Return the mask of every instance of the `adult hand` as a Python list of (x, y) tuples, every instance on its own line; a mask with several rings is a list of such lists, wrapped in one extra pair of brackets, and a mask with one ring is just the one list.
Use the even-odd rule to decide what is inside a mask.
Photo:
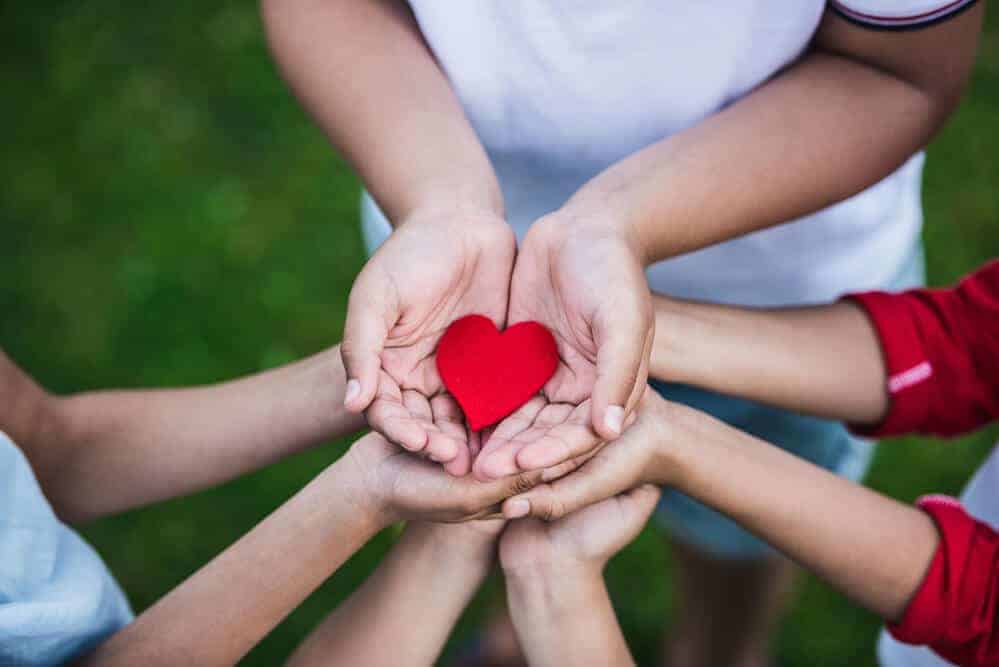
[[(600, 226), (556, 213), (535, 223), (525, 239), (516, 260), (511, 283), (509, 323), (534, 319), (553, 331), (561, 360), (554, 375), (542, 390), (546, 405), (533, 416), (530, 429), (500, 423), (473, 465), (477, 478), (492, 479), (519, 471), (548, 467), (592, 451), (602, 442), (618, 437), (628, 423), (632, 411), (646, 385), (650, 352), (654, 337), (654, 322), (651, 298), (637, 245), (611, 226)], [(507, 418), (524, 421), (523, 413)], [(506, 437), (505, 432), (515, 432), (516, 438)]]
[(506, 317), (510, 276), (515, 252), (515, 236), (504, 220), (492, 212), (443, 210), (429, 207), (417, 210), (395, 230), (364, 267), (351, 289), (345, 333), (341, 348), (348, 379), (345, 406), (355, 412), (365, 410), (370, 426), (398, 445), (446, 464), (447, 471), (458, 476), (467, 473), (471, 459), (467, 452), (468, 432), (460, 437), (454, 428), (443, 428), (434, 420), (433, 398), (445, 392), (436, 368), (435, 353), (439, 339), (454, 320), (473, 313), (483, 314), (502, 326)]

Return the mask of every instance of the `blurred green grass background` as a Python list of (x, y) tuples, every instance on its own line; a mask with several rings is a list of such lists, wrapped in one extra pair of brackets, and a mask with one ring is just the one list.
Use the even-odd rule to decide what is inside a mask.
[[(109, 386), (135, 387), (209, 382), (274, 366), (329, 346), (340, 338), (349, 284), (365, 259), (357, 224), (358, 182), (293, 101), (268, 57), (255, 3), (178, 1), (170, 3), (37, 0), (32, 3), (4, 3), (0, 23), (4, 93), (0, 119), (8, 134), (0, 164), (0, 345), (54, 391), (65, 392)], [(96, 523), (84, 529), (122, 583), (139, 612), (232, 542), (344, 451), (339, 441), (212, 491)], [(925, 186), (926, 238), (931, 284), (944, 284), (999, 253), (999, 22), (992, 15), (970, 92), (959, 113), (931, 147)], [(798, 586), (795, 608), (778, 635), (782, 665), (871, 665), (879, 623), (811, 577)], [(609, 580), (625, 631), (642, 665), (658, 655), (660, 630), (671, 615), (669, 560), (660, 536), (648, 531), (609, 567)], [(996, 437), (994, 431), (951, 443), (912, 440), (884, 444), (870, 479), (873, 486), (906, 501), (928, 491), (957, 492)], [(383, 534), (348, 563), (243, 661), (246, 665), (277, 665), (319, 620), (361, 582), (392, 542)], [(473, 604), (451, 643), (462, 641), (486, 612), (488, 592)], [(902, 547), (885, 544), (885, 558)]]

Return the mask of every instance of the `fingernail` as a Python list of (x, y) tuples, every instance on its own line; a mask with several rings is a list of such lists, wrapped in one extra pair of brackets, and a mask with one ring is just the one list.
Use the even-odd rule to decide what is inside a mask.
[(623, 407), (617, 406), (609, 406), (605, 413), (604, 423), (607, 429), (615, 434), (620, 435), (623, 429), (624, 413)]
[(528, 500), (524, 499), (512, 499), (507, 502), (504, 511), (505, 516), (510, 519), (517, 519), (526, 516), (530, 511), (530, 504)]
[(356, 379), (350, 379), (346, 384), (344, 400), (345, 405), (351, 402), (359, 396), (361, 392), (361, 387), (360, 382)]

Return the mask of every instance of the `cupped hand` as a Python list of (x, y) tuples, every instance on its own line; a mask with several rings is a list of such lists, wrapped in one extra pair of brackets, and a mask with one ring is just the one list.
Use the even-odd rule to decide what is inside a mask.
[(515, 252), (515, 236), (504, 220), (492, 212), (420, 209), (401, 224), (366, 264), (352, 287), (341, 351), (348, 378), (345, 406), (354, 412), (365, 411), (370, 427), (409, 451), (420, 452), (445, 465), (451, 474), (463, 475), (469, 468), (468, 433), (444, 427), (434, 419), (434, 399), (445, 392), (434, 362), (437, 343), (450, 323), (473, 312), (487, 316), (502, 326), (506, 317), (510, 278)]
[(350, 477), (357, 485), (347, 491), (357, 503), (370, 509), (388, 523), (399, 520), (417, 520), (443, 522), (454, 522), (501, 517), (500, 508), (504, 499), (528, 490), (542, 481), (542, 477), (557, 478), (575, 469), (575, 463), (567, 462), (548, 471), (534, 471), (515, 475), (491, 482), (479, 482), (469, 475), (459, 476), (450, 475), (439, 465), (397, 447), (377, 433), (372, 432), (356, 441), (341, 460), (351, 468)]
[(649, 519), (660, 495), (659, 487), (645, 484), (636, 488), (598, 502), (554, 522), (547, 522), (529, 517), (510, 522), (500, 538), (500, 560), (504, 570), (510, 571), (541, 567), (548, 571), (557, 568), (579, 565), (599, 570), (615, 554), (636, 538)]
[[(556, 213), (534, 224), (518, 253), (512, 276), (508, 321), (512, 324), (530, 319), (546, 325), (556, 337), (560, 359), (557, 370), (542, 392), (546, 405), (534, 415), (530, 430), (501, 421), (473, 465), (479, 479), (492, 479), (518, 471), (549, 467), (594, 450), (601, 442), (617, 438), (628, 424), (633, 409), (646, 386), (649, 358), (654, 336), (654, 322), (651, 297), (639, 255), (633, 244), (610, 228), (564, 219)], [(524, 414), (514, 414), (506, 420), (524, 420)]]
[(673, 448), (682, 449), (681, 444), (696, 441), (702, 420), (709, 417), (690, 408), (667, 402), (652, 391), (646, 388), (638, 408), (634, 424), (619, 438), (603, 447), (587, 460), (579, 461), (571, 475), (537, 485), (528, 491), (503, 502), (503, 514), (510, 519), (530, 516), (548, 521), (555, 521), (644, 484), (669, 485), (677, 481), (682, 473), (673, 454)]

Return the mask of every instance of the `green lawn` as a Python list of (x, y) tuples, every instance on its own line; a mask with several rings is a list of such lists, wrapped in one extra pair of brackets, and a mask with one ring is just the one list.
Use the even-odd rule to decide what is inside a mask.
[[(249, 2), (118, 3), (38, 0), (32, 3), (5, 3), (0, 24), (4, 93), (0, 119), (8, 134), (0, 164), (0, 345), (54, 390), (65, 392), (110, 385), (132, 387), (212, 381), (262, 369), (314, 352), (340, 339), (350, 281), (365, 261), (357, 226), (358, 182), (292, 100), (268, 58), (255, 5)], [(257, 522), (343, 451), (340, 441), (215, 490), (97, 523), (84, 530), (116, 573), (138, 612), (149, 605)], [(993, 19), (970, 93), (960, 113), (931, 148), (926, 187), (927, 243), (931, 283), (944, 284), (999, 252), (999, 23)], [(783, 665), (870, 665), (878, 622), (811, 578), (801, 585), (795, 611), (779, 634)], [(656, 654), (661, 626), (670, 616), (668, 557), (658, 536), (649, 530), (611, 565), (609, 577), (625, 630), (642, 663)], [(882, 446), (870, 481), (875, 487), (906, 500), (933, 489), (956, 493), (996, 436), (993, 432), (953, 443), (895, 441)], [(274, 665), (366, 576), (392, 540), (384, 534), (346, 565), (246, 659), (247, 665)], [(485, 611), (480, 599), (455, 633), (460, 641)], [(885, 544), (886, 559), (898, 547)]]

